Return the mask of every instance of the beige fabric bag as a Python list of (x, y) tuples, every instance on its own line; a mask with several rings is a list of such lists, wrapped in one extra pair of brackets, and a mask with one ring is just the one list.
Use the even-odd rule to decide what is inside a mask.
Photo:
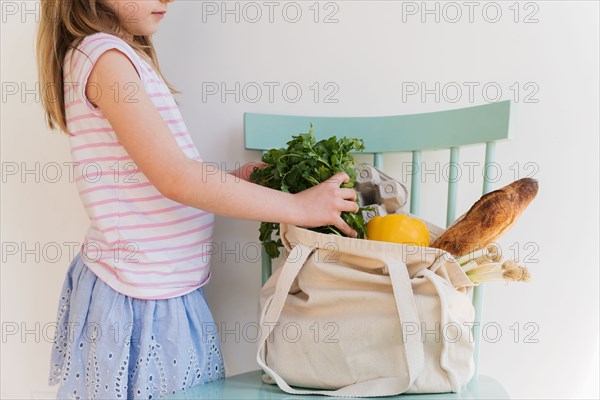
[(261, 329), (257, 361), (266, 373), (262, 379), (268, 383), (275, 383), (287, 393), (362, 397), (396, 395), (402, 393), (425, 393), (458, 392), (472, 377), (474, 345), (471, 333), (474, 310), (467, 292), (473, 285), (453, 258), (443, 250), (327, 235), (281, 223), (280, 232), (287, 253), (284, 264), (275, 271), (262, 288), (260, 297), (259, 322)]

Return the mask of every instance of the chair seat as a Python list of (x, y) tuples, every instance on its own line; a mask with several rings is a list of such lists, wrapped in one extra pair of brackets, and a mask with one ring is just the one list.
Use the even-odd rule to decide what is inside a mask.
[[(261, 370), (256, 370), (215, 381), (202, 385), (195, 386), (184, 391), (173, 394), (164, 398), (173, 400), (178, 399), (262, 399), (266, 400), (277, 399), (327, 399), (327, 396), (317, 395), (291, 395), (284, 392), (275, 385), (266, 384), (261, 381)], [(423, 394), (393, 396), (388, 398), (400, 398), (404, 400), (455, 399), (509, 399), (507, 392), (500, 383), (490, 377), (480, 375), (477, 380), (472, 381), (464, 387), (461, 393)]]

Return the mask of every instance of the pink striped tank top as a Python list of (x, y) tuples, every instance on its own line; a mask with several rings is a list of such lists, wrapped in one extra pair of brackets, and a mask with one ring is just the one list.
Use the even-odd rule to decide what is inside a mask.
[[(140, 299), (166, 299), (186, 294), (206, 284), (210, 278), (210, 253), (214, 219), (214, 214), (175, 202), (163, 196), (138, 168), (119, 141), (113, 129), (101, 110), (93, 106), (94, 99), (85, 97), (85, 88), (91, 69), (102, 53), (110, 49), (117, 49), (129, 58), (140, 75), (143, 88), (148, 94), (187, 157), (201, 161), (198, 151), (191, 139), (175, 101), (167, 86), (151, 66), (122, 39), (105, 33), (98, 33), (86, 37), (76, 51), (69, 51), (65, 58), (64, 72), (66, 117), (70, 138), (71, 153), (74, 164), (76, 186), (90, 222), (80, 253), (85, 264), (97, 277), (122, 294)], [(122, 90), (135, 96), (135, 87), (125, 85), (114, 90)]]

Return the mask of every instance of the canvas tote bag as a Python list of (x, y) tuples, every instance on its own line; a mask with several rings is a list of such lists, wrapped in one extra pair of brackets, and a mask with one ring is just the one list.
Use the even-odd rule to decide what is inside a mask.
[(271, 276), (261, 290), (259, 301), (259, 323), (261, 334), (258, 344), (257, 362), (266, 373), (262, 379), (267, 383), (275, 383), (286, 393), (361, 397), (384, 396), (406, 393), (433, 393), (456, 392), (472, 378), (474, 345), (471, 332), (474, 310), (468, 294), (473, 285), (457, 263), (447, 252), (437, 249), (349, 238), (319, 233), (291, 225), (281, 224), (280, 232), (285, 248), (285, 262)]

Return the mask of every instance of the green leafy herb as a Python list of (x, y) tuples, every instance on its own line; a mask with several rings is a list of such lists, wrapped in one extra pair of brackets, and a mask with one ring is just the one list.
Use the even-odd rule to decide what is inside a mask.
[[(349, 182), (343, 183), (340, 187), (353, 188), (356, 180), (356, 172), (354, 159), (350, 152), (364, 150), (364, 142), (360, 139), (343, 137), (338, 140), (335, 136), (317, 142), (313, 134), (313, 127), (311, 122), (309, 132), (293, 136), (287, 148), (271, 149), (262, 156), (262, 161), (268, 165), (261, 168), (255, 167), (250, 176), (251, 180), (261, 185), (293, 194), (300, 192), (327, 180), (337, 172), (344, 171), (350, 178)], [(272, 258), (279, 257), (279, 248), (283, 246), (280, 238), (279, 223), (262, 222), (259, 230), (260, 234), (259, 239), (263, 244), (268, 255)], [(359, 213), (341, 212), (341, 218), (358, 233), (357, 238), (365, 239), (366, 235), (366, 225), (361, 212), (364, 208), (360, 208)], [(324, 226), (310, 229), (318, 232), (344, 235), (334, 226)], [(271, 238), (274, 231), (278, 239)]]

